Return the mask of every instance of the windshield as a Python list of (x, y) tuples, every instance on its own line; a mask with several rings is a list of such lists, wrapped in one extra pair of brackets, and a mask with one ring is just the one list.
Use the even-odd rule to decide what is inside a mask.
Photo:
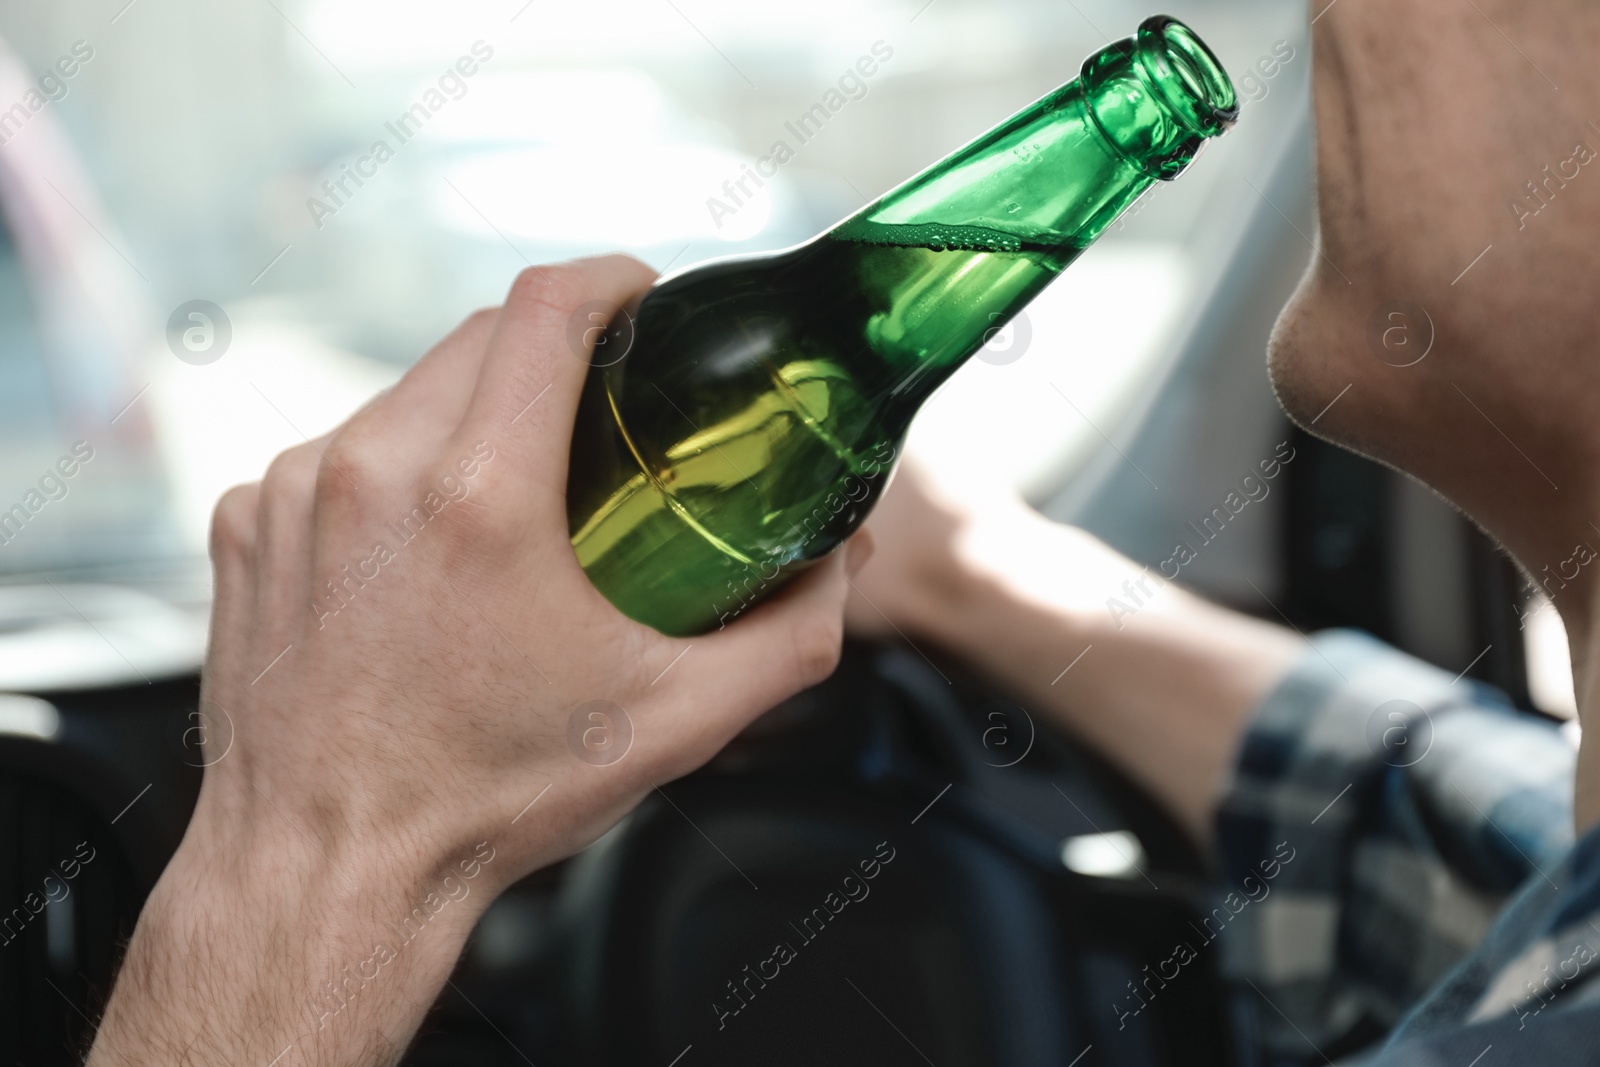
[[(807, 238), (1077, 73), (1078, 60), (1150, 13), (1141, 6), (879, 0), (798, 5), (781, 18), (722, 0), (554, 5), (523, 0), (468, 0), (448, 5), (370, 0), (295, 0), (245, 5), (138, 1), (93, 12), (75, 5), (5, 5), (0, 12), (0, 522), (0, 578), (76, 569), (125, 576), (154, 561), (201, 559), (210, 507), (228, 484), (257, 478), (275, 452), (330, 429), (473, 308), (499, 302), (516, 270), (546, 260), (621, 248), (664, 270), (732, 252), (778, 248)], [(1036, 373), (1002, 355), (970, 371), (988, 380), (947, 390), (924, 417), (934, 439), (977, 421), (1000, 435), (984, 460), (1015, 483), (1061, 478), (1087, 428), (1034, 405), (1053, 398), (1036, 375), (1053, 373), (1087, 414), (1116, 422), (1204, 288), (1207, 213), (1254, 195), (1220, 176), (1266, 157), (1284, 137), (1304, 69), (1283, 75), (1276, 90), (1255, 70), (1261, 56), (1299, 54), (1304, 13), (1288, 3), (1176, 4), (1233, 69), (1251, 114), (1178, 185), (1160, 189), (1028, 312), (1030, 343), (1051, 353)], [(1112, 293), (1140, 292), (1138, 317), (1094, 315)], [(749, 177), (780, 141), (792, 151), (765, 181)]]

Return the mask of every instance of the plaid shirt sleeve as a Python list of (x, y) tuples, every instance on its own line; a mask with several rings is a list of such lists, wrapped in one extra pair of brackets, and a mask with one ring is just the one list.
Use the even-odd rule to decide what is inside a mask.
[(1266, 1059), (1273, 1063), (1321, 1063), (1370, 1045), (1384, 1035), (1483, 938), (1501, 905), (1519, 884), (1556, 868), (1571, 847), (1573, 746), (1552, 723), (1515, 712), (1495, 690), (1452, 676), (1354, 631), (1331, 631), (1315, 636), (1305, 657), (1258, 710), (1245, 738), (1217, 821), (1224, 882), (1226, 933), (1217, 937), (1224, 971), (1253, 1003)]

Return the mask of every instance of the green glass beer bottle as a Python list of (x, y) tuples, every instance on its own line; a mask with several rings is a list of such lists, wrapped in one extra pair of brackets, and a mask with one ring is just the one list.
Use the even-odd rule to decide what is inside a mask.
[(901, 441), (916, 410), (948, 376), (1071, 262), (1155, 181), (1176, 178), (1208, 138), (1224, 133), (1239, 113), (1233, 84), (1209, 49), (1183, 23), (1158, 15), (1086, 60), (1079, 76), (819, 236), (786, 252), (715, 260), (663, 278), (611, 321), (594, 355), (577, 416), (567, 494), (572, 545), (590, 580), (625, 614), (670, 635), (687, 635), (719, 628), (843, 541), (862, 523), (887, 482)]

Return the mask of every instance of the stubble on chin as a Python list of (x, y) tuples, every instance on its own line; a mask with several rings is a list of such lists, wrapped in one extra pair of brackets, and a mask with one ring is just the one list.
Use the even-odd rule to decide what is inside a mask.
[(1269, 338), (1267, 354), (1269, 378), (1279, 404), (1296, 424), (1312, 433), (1329, 436), (1325, 422), (1331, 422), (1329, 404), (1349, 382), (1348, 375), (1341, 375), (1336, 354), (1339, 342), (1332, 335), (1334, 322), (1323, 290), (1314, 269), (1308, 273), (1280, 313)]

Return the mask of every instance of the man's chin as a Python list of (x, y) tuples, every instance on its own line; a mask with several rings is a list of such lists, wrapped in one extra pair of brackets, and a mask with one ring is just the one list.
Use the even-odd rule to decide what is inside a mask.
[(1369, 417), (1384, 419), (1384, 412), (1373, 409), (1375, 402), (1381, 403), (1382, 392), (1371, 388), (1374, 368), (1361, 360), (1365, 353), (1364, 338), (1345, 328), (1352, 316), (1316, 294), (1316, 284), (1310, 277), (1281, 312), (1268, 345), (1268, 374), (1277, 400), (1292, 421), (1307, 432), (1355, 452), (1394, 466), (1397, 462), (1396, 450), (1405, 451), (1403, 442), (1383, 440), (1387, 436), (1368, 423)]
[(1332, 405), (1343, 399), (1340, 394), (1350, 382), (1350, 377), (1337, 366), (1334, 355), (1340, 347), (1335, 337), (1320, 320), (1328, 318), (1321, 310), (1313, 293), (1316, 285), (1309, 278), (1293, 296), (1280, 314), (1269, 341), (1267, 356), (1269, 377), (1277, 400), (1292, 421), (1309, 432), (1337, 440), (1329, 434), (1328, 427), (1340, 421), (1330, 418)]

